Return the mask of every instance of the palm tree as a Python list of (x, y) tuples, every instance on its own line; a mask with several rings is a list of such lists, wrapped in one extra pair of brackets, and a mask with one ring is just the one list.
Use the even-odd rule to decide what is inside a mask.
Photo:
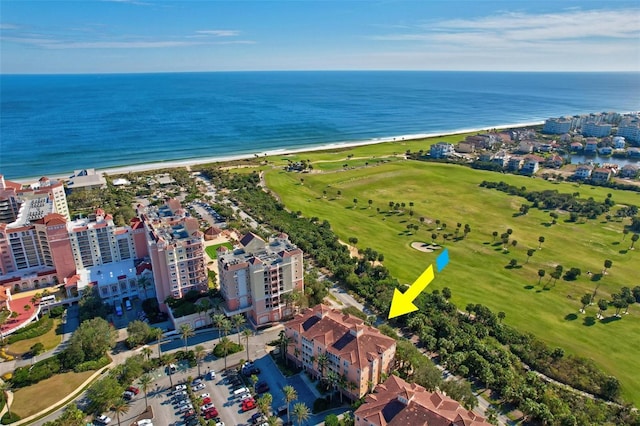
[(541, 279), (545, 276), (546, 272), (544, 269), (539, 269), (538, 272), (539, 280), (538, 284), (540, 284)]
[(256, 404), (260, 412), (264, 414), (265, 416), (269, 413), (271, 405), (273, 401), (273, 397), (270, 393), (266, 393), (261, 396), (261, 397), (257, 399)]
[(206, 351), (205, 347), (202, 345), (196, 345), (194, 349), (194, 352), (197, 364), (198, 370), (198, 377), (202, 376), (201, 375), (200, 368), (200, 363), (203, 358), (204, 358)]
[(305, 404), (301, 402), (294, 404), (293, 411), (296, 418), (298, 425), (299, 426), (301, 426), (303, 422), (307, 420), (310, 416), (310, 412), (309, 407)]
[(606, 275), (608, 269), (612, 267), (612, 261), (607, 259), (607, 260), (604, 261), (604, 267), (603, 274)]
[(153, 381), (152, 377), (147, 374), (143, 374), (138, 380), (138, 382), (142, 389), (144, 393), (145, 399), (145, 407), (148, 407), (147, 398), (147, 392), (149, 388), (149, 386), (152, 382)]
[(226, 318), (227, 317), (223, 314), (219, 314), (213, 313), (212, 312), (211, 317), (212, 322), (217, 329), (219, 334), (219, 342), (221, 337), (221, 331), (220, 333), (222, 323)]
[(493, 231), (492, 233), (493, 241), (491, 242), (495, 242), (495, 240), (499, 233), (497, 231)]
[(291, 339), (287, 336), (283, 329), (279, 334), (279, 339), (278, 341), (281, 354), (282, 360), (286, 362), (286, 354), (288, 347), (291, 343)]
[(540, 250), (542, 245), (545, 241), (545, 237), (544, 236), (540, 236), (538, 240), (539, 244), (538, 250)]
[(152, 349), (147, 346), (145, 346), (141, 351), (141, 352), (148, 362), (153, 351), (152, 350)]
[(337, 388), (340, 379), (339, 375), (335, 372), (331, 370), (329, 370), (327, 374), (327, 381), (332, 391), (330, 394), (330, 400), (332, 403), (333, 399), (333, 395), (335, 392)]
[(634, 233), (634, 234), (631, 238), (632, 243), (630, 247), (630, 250), (634, 250), (634, 246), (636, 242), (637, 242), (640, 237), (640, 235), (636, 233)]
[(629, 230), (625, 228), (623, 231), (623, 236), (622, 241), (624, 241), (626, 237), (629, 233), (630, 232)]
[(181, 325), (179, 331), (180, 329), (180, 334), (182, 339), (183, 339), (185, 347), (185, 353), (187, 352), (188, 344), (188, 338), (193, 336), (196, 334), (195, 333), (191, 325), (191, 324), (186, 323)]
[(320, 374), (320, 379), (324, 381), (324, 370), (329, 361), (328, 357), (326, 353), (320, 353), (316, 358), (316, 360)]
[(151, 282), (148, 276), (144, 275), (138, 279), (138, 286), (143, 288), (144, 293), (144, 297), (146, 300), (147, 296), (147, 288), (151, 283)]
[(580, 310), (581, 313), (584, 313), (586, 306), (590, 304), (592, 299), (591, 294), (589, 293), (584, 294), (581, 299), (582, 307)]
[(128, 402), (122, 398), (118, 398), (114, 403), (111, 409), (115, 412), (118, 423), (118, 426), (120, 426), (121, 425), (120, 420), (120, 415), (122, 414), (126, 414), (129, 410), (130, 406)]
[(296, 390), (292, 386), (288, 385), (287, 385), (283, 387), (284, 398), (287, 405), (287, 423), (290, 424), (290, 403), (298, 398)]
[(172, 369), (170, 368), (171, 364), (175, 363), (177, 359), (175, 354), (173, 353), (167, 353), (167, 354), (163, 356), (163, 364), (167, 367), (168, 367), (170, 382), (171, 387), (173, 388), (172, 375)]
[(242, 331), (242, 335), (245, 339), (245, 341), (247, 356), (247, 361), (250, 361), (249, 348), (249, 339), (252, 335), (253, 337), (253, 332), (251, 329), (247, 328), (246, 328)]
[(163, 338), (163, 333), (162, 329), (158, 328), (152, 328), (150, 332), (150, 334), (153, 339), (157, 341), (158, 356), (158, 360), (162, 359), (161, 358), (161, 347), (160, 347), (162, 336)]
[(244, 316), (240, 314), (231, 317), (231, 321), (236, 330), (236, 332), (238, 336), (238, 344), (240, 345), (241, 344), (240, 337), (241, 339), (240, 332), (240, 327), (242, 327), (246, 322), (246, 320)]
[(223, 336), (228, 336), (230, 333), (233, 327), (231, 322), (232, 321), (226, 318), (225, 319), (221, 324), (220, 327), (223, 334)]
[(607, 300), (603, 299), (600, 299), (598, 302), (598, 306), (599, 310), (597, 315), (599, 319), (600, 318), (602, 317), (602, 312), (606, 311), (608, 307), (608, 303)]
[(227, 356), (232, 343), (231, 341), (228, 337), (224, 336), (217, 345), (220, 345), (223, 351), (224, 355), (225, 371), (227, 368)]
[(502, 323), (502, 322), (506, 316), (505, 312), (501, 311), (499, 311), (497, 316), (499, 320), (500, 323)]

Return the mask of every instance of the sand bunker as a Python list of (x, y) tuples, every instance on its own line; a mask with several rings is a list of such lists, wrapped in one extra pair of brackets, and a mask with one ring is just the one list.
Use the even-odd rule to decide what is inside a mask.
[(441, 248), (442, 247), (436, 244), (433, 244), (421, 242), (414, 242), (410, 244), (412, 248), (423, 252), (430, 253), (436, 250), (440, 250)]

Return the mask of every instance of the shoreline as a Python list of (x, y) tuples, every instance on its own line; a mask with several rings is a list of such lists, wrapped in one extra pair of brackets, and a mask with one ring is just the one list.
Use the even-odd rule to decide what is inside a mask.
[[(159, 161), (102, 168), (87, 166), (87, 169), (95, 168), (97, 173), (109, 175), (125, 174), (131, 172), (141, 172), (192, 166), (204, 164), (241, 160), (268, 156), (297, 154), (307, 152), (326, 151), (386, 143), (411, 141), (430, 138), (443, 137), (475, 132), (487, 131), (491, 129), (501, 130), (521, 128), (542, 125), (545, 121), (535, 121), (504, 125), (465, 129), (459, 129), (446, 132), (400, 135), (392, 137), (383, 137), (360, 141), (344, 142), (334, 142), (297, 148), (284, 148), (265, 151), (212, 157)], [(16, 182), (28, 185), (37, 182), (43, 175), (14, 179), (8, 176), (4, 177)], [(73, 170), (66, 174), (46, 175), (48, 178), (66, 181), (73, 172)]]

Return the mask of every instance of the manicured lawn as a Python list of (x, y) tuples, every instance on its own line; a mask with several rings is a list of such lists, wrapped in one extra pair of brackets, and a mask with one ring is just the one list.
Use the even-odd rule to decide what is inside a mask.
[(62, 336), (56, 332), (58, 332), (62, 322), (58, 319), (54, 319), (54, 325), (50, 331), (41, 336), (30, 339), (19, 341), (12, 344), (7, 347), (7, 352), (18, 354), (24, 354), (30, 351), (30, 348), (35, 344), (39, 342), (43, 344), (46, 351), (54, 348), (61, 343)]
[(222, 246), (226, 247), (230, 249), (233, 249), (233, 245), (229, 242), (219, 244), (205, 247), (205, 251), (208, 256), (213, 260), (217, 259), (217, 249)]
[[(622, 227), (630, 220), (607, 222), (604, 217), (579, 224), (566, 222), (569, 214), (561, 212), (557, 225), (550, 225), (549, 212), (531, 208), (527, 216), (518, 216), (518, 209), (527, 200), (477, 186), (482, 180), (501, 181), (531, 190), (556, 189), (564, 193), (579, 192), (581, 198), (591, 197), (602, 202), (609, 192), (616, 204), (627, 203), (640, 204), (640, 193), (568, 183), (550, 183), (541, 179), (473, 170), (462, 166), (412, 161), (397, 161), (352, 169), (302, 174), (285, 172), (279, 167), (266, 172), (266, 182), (290, 210), (328, 220), (342, 241), (357, 236), (359, 249), (370, 247), (384, 254), (384, 264), (401, 283), (412, 283), (428, 265), (434, 262), (438, 253), (423, 253), (409, 247), (413, 241), (430, 242), (434, 226), (426, 223), (438, 219), (447, 224), (446, 233), (454, 233), (457, 223), (469, 224), (472, 230), (466, 239), (455, 242), (437, 240), (450, 250), (450, 264), (436, 278), (427, 291), (448, 287), (452, 289), (454, 302), (461, 310), (469, 303), (482, 303), (496, 312), (505, 311), (507, 323), (534, 334), (553, 346), (563, 347), (565, 351), (594, 359), (601, 368), (620, 379), (624, 398), (640, 405), (640, 371), (636, 367), (636, 358), (640, 351), (640, 307), (633, 304), (621, 320), (596, 321), (597, 306), (588, 307), (586, 315), (578, 314), (581, 296), (598, 286), (596, 299), (607, 298), (623, 286), (632, 287), (640, 284), (637, 280), (640, 261), (640, 248), (629, 252), (630, 235), (623, 241)], [(571, 282), (560, 279), (555, 286), (549, 283), (549, 275), (558, 263), (566, 270), (575, 267), (582, 269), (582, 276)], [(513, 231), (511, 238), (519, 243), (505, 252), (500, 245), (493, 245), (492, 232), (504, 233), (510, 227)], [(599, 281), (592, 281), (587, 272), (600, 273), (605, 259), (613, 260), (613, 268)], [(389, 213), (389, 201), (407, 204), (403, 213)], [(521, 267), (513, 269), (505, 268), (511, 259), (516, 259)], [(538, 269), (546, 269), (546, 276), (538, 286)], [(407, 232), (407, 224), (420, 224), (420, 230)], [(311, 160), (316, 168), (314, 153), (306, 153), (301, 157)], [(539, 235), (546, 238), (541, 250), (537, 250)], [(527, 264), (527, 253), (529, 248), (537, 249)], [(343, 160), (354, 151), (336, 153)], [(610, 307), (606, 314), (611, 315), (614, 308)], [(414, 215), (409, 215), (411, 202)], [(427, 218), (422, 225), (419, 217)]]
[(94, 371), (86, 371), (88, 372), (76, 373), (72, 372), (56, 375), (50, 378), (28, 387), (17, 389), (14, 393), (14, 400), (12, 406), (12, 412), (14, 412), (22, 418), (25, 418), (51, 406), (61, 400), (62, 398), (76, 390), (82, 383), (94, 373)]

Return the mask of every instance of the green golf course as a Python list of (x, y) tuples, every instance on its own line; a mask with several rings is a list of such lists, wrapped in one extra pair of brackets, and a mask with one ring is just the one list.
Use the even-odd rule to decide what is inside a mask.
[[(432, 234), (438, 234), (436, 242), (449, 249), (450, 263), (429, 286), (426, 291), (449, 287), (453, 294), (452, 300), (461, 310), (469, 303), (479, 303), (506, 314), (505, 322), (523, 331), (531, 332), (551, 345), (593, 359), (600, 367), (620, 380), (624, 399), (640, 405), (640, 371), (635, 360), (640, 351), (640, 306), (633, 303), (621, 318), (614, 317), (615, 308), (610, 305), (602, 320), (596, 318), (599, 299), (609, 299), (624, 286), (631, 288), (640, 284), (640, 242), (635, 250), (629, 250), (632, 234), (623, 235), (624, 226), (631, 223), (629, 218), (617, 219), (614, 214), (622, 204), (640, 205), (640, 193), (566, 182), (556, 183), (535, 178), (475, 170), (460, 165), (404, 160), (404, 151), (428, 150), (430, 140), (360, 147), (334, 152), (312, 152), (271, 159), (271, 167), (262, 167), (267, 185), (291, 211), (300, 211), (303, 215), (327, 220), (343, 242), (356, 237), (358, 249), (370, 247), (384, 255), (384, 264), (401, 283), (411, 283), (434, 261), (439, 251), (428, 253), (411, 248), (413, 242), (432, 243)], [(522, 204), (530, 204), (524, 198), (478, 186), (483, 180), (506, 183), (536, 191), (549, 189), (570, 194), (578, 192), (580, 198), (603, 201), (609, 193), (616, 204), (607, 214), (613, 217), (608, 221), (604, 214), (593, 220), (582, 218), (575, 223), (570, 221), (568, 212), (558, 211), (557, 223), (552, 225), (551, 211), (531, 208), (525, 216), (518, 213)], [(550, 275), (558, 264), (565, 269), (578, 268), (583, 272), (576, 280), (551, 279)], [(303, 159), (312, 163), (310, 173), (286, 172), (282, 166)], [(582, 296), (596, 290), (595, 303), (580, 314)], [(508, 230), (512, 230), (506, 251), (499, 236)], [(612, 260), (612, 267), (602, 274), (605, 260)], [(463, 228), (468, 224), (472, 231), (463, 239)], [(545, 269), (545, 276), (541, 279), (538, 272)], [(462, 136), (454, 136), (449, 140), (460, 140)], [(526, 255), (529, 249), (534, 249), (532, 256)], [(455, 235), (458, 222), (462, 226)], [(446, 241), (443, 234), (451, 234)]]

